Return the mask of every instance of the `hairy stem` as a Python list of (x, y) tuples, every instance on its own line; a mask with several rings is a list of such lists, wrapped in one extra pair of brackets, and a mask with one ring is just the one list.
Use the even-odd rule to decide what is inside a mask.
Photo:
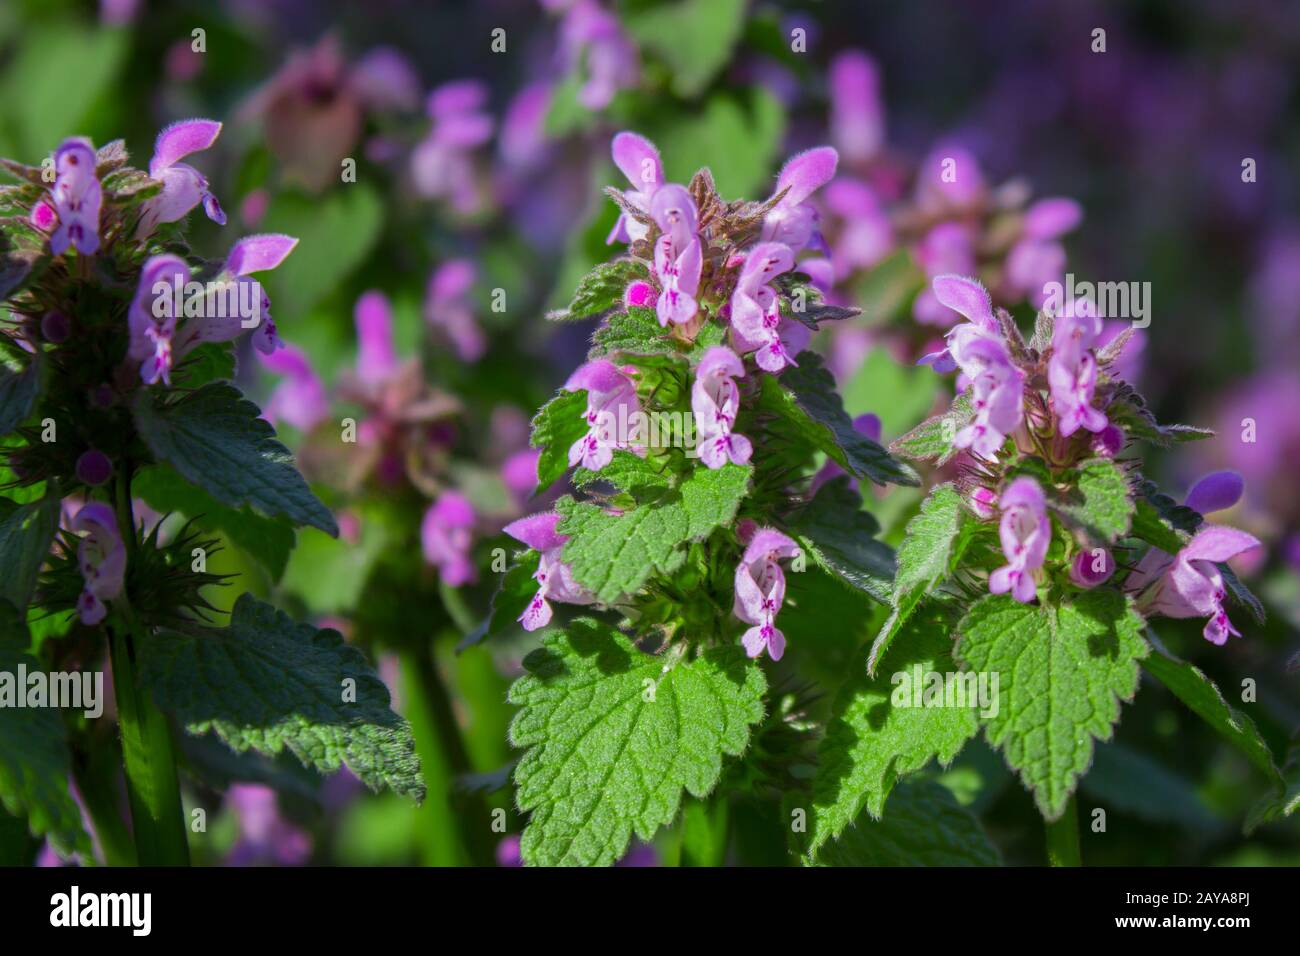
[(1074, 867), (1081, 866), (1081, 859), (1076, 796), (1072, 794), (1059, 820), (1045, 822), (1047, 851), (1049, 864), (1054, 867)]
[[(136, 672), (137, 656), (144, 634), (125, 592), (112, 602), (113, 612), (110, 627), (110, 650), (125, 769), (138, 863), (144, 866), (189, 864), (189, 851), (171, 731), (166, 715), (158, 709), (148, 692), (139, 685)], [(135, 550), (135, 530), (131, 504), (129, 468), (124, 468), (116, 482), (116, 508), (119, 528), (131, 559)]]

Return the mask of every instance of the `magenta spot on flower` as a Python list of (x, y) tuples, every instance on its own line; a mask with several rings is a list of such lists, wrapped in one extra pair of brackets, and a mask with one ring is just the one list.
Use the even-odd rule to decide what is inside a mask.
[(649, 308), (654, 305), (657, 297), (654, 288), (647, 282), (637, 280), (628, 285), (625, 295), (625, 303), (630, 306)]

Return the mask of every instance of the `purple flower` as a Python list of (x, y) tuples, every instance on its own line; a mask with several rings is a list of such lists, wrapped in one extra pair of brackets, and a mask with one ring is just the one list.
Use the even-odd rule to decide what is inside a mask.
[(293, 346), (287, 346), (268, 355), (256, 353), (263, 367), (285, 378), (273, 390), (263, 411), (263, 417), (273, 424), (283, 421), (302, 431), (309, 431), (329, 415), (329, 403), (325, 388), (303, 351)]
[(383, 293), (376, 290), (371, 290), (359, 296), (354, 311), (354, 319), (358, 341), (358, 352), (356, 364), (356, 377), (364, 386), (377, 386), (391, 378), (399, 366), (394, 349), (391, 306)]
[(221, 122), (203, 119), (192, 119), (174, 123), (164, 128), (158, 135), (149, 168), (149, 176), (163, 183), (162, 191), (144, 204), (137, 232), (137, 238), (151, 234), (158, 224), (181, 220), (201, 202), (208, 218), (221, 225), (226, 224), (226, 216), (209, 187), (208, 180), (190, 165), (178, 161), (184, 157), (211, 147), (222, 129)]
[[(969, 275), (975, 271), (976, 266), (974, 230), (967, 223), (945, 222), (934, 227), (922, 238), (915, 251), (917, 262), (931, 278), (948, 274)], [(940, 303), (933, 289), (928, 287), (919, 292), (913, 304), (913, 317), (922, 324), (949, 328), (961, 319), (955, 311)]]
[(1122, 450), (1125, 439), (1124, 432), (1119, 427), (1109, 424), (1094, 436), (1091, 443), (1092, 452), (1101, 457), (1114, 458)]
[(427, 113), (433, 121), (430, 133), (412, 152), (411, 167), (414, 185), (420, 194), (428, 198), (448, 200), (457, 212), (467, 215), (475, 212), (480, 206), (481, 196), (472, 155), (473, 151), (490, 140), (493, 129), (493, 118), (482, 110), (488, 95), (487, 87), (476, 80), (462, 80), (445, 84), (431, 91), (427, 103)]
[(101, 451), (94, 449), (90, 449), (80, 455), (75, 464), (75, 474), (79, 480), (90, 486), (99, 486), (105, 484), (113, 474), (112, 461)]
[(958, 276), (939, 276), (932, 281), (932, 288), (940, 304), (965, 316), (969, 321), (956, 326), (947, 335), (948, 349), (923, 357), (920, 363), (932, 363), (936, 370), (960, 369), (967, 380), (974, 417), (972, 422), (956, 433), (953, 445), (984, 458), (994, 458), (1008, 435), (1020, 426), (1023, 416), (1023, 372), (1014, 365), (1006, 344), (999, 331), (988, 294), (978, 282)]
[(430, 325), (443, 330), (451, 341), (461, 362), (474, 362), (481, 359), (487, 348), (487, 341), (475, 318), (469, 295), (477, 276), (476, 266), (468, 259), (453, 259), (445, 262), (435, 270), (429, 281), (425, 303), (425, 318)]
[(730, 302), (730, 315), (735, 343), (741, 353), (755, 352), (755, 359), (760, 368), (770, 372), (779, 372), (788, 364), (796, 364), (791, 357), (790, 339), (783, 340), (779, 330), (782, 322), (777, 294), (770, 284), (775, 277), (790, 270), (794, 263), (792, 248), (778, 241), (759, 244), (749, 251)]
[(665, 327), (670, 323), (683, 324), (694, 318), (698, 310), (696, 299), (703, 264), (701, 244), (696, 232), (697, 215), (694, 203), (686, 189), (678, 184), (669, 184), (656, 191), (651, 201), (651, 214), (662, 233), (655, 246), (655, 271), (662, 290), (655, 304), (660, 325)]
[(1055, 319), (1051, 358), (1048, 367), (1048, 379), (1053, 409), (1058, 419), (1059, 434), (1067, 438), (1081, 427), (1096, 434), (1106, 428), (1108, 421), (1104, 413), (1092, 406), (1097, 378), (1097, 361), (1092, 350), (1101, 331), (1101, 321), (1092, 308), (1072, 308)]
[(353, 66), (349, 79), (350, 88), (370, 109), (378, 111), (403, 111), (415, 109), (418, 104), (421, 85), (418, 75), (407, 58), (395, 48), (382, 46), (371, 49)]
[(1205, 475), (1192, 486), (1184, 501), (1185, 506), (1203, 515), (1229, 509), (1236, 505), (1244, 493), (1244, 478), (1236, 471), (1219, 471)]
[(819, 216), (815, 208), (806, 201), (814, 192), (834, 178), (839, 156), (833, 147), (819, 147), (796, 155), (787, 161), (779, 176), (774, 195), (786, 192), (765, 218), (761, 238), (764, 243), (779, 242), (789, 247), (792, 253), (797, 253), (812, 243), (821, 241), (817, 229)]
[(864, 52), (857, 50), (846, 50), (832, 60), (829, 71), (830, 117), (831, 135), (841, 154), (851, 163), (865, 163), (877, 155), (885, 142), (884, 108), (880, 92), (879, 72), (875, 61)]
[[(827, 186), (824, 197), (826, 206), (841, 225), (832, 247), (833, 276), (836, 282), (842, 280), (856, 270), (870, 268), (885, 258), (893, 249), (895, 238), (888, 214), (872, 188), (861, 180), (839, 177)], [(800, 267), (807, 272), (807, 263)]]
[(799, 546), (783, 533), (771, 528), (758, 528), (754, 533), (735, 572), (735, 590), (733, 612), (738, 619), (751, 626), (741, 638), (748, 657), (756, 658), (766, 649), (774, 661), (782, 658), (786, 644), (785, 635), (774, 625), (775, 618), (783, 603), (785, 588), (784, 572), (777, 561), (784, 558), (793, 558), (801, 554)]
[(178, 287), (183, 290), (190, 280), (190, 272), (186, 263), (175, 255), (166, 254), (151, 257), (144, 265), (136, 292), (128, 313), (129, 340), (128, 357), (133, 361), (142, 363), (139, 368), (140, 379), (147, 384), (154, 384), (160, 379), (169, 386), (174, 352), (173, 345), (178, 317), (174, 302), (173, 290)]
[[(611, 146), (611, 154), (615, 164), (632, 185), (632, 189), (623, 191), (628, 203), (648, 216), (653, 195), (665, 181), (659, 152), (653, 143), (636, 133), (625, 131), (614, 135)], [(607, 238), (607, 244), (619, 241), (630, 243), (646, 237), (650, 227), (623, 212), (619, 217)]]
[(538, 466), (542, 450), (535, 448), (524, 448), (510, 455), (501, 465), (500, 476), (507, 489), (521, 508), (532, 494), (538, 482)]
[(568, 537), (557, 532), (560, 515), (553, 512), (544, 512), (516, 520), (504, 528), (504, 532), (527, 546), (539, 552), (539, 566), (533, 577), (539, 584), (538, 590), (518, 620), (526, 631), (533, 631), (548, 624), (553, 614), (549, 601), (572, 604), (585, 605), (595, 603), (594, 595), (575, 581), (570, 568), (561, 558), (562, 548)]
[(1223, 526), (1205, 526), (1170, 560), (1161, 561), (1151, 567), (1140, 565), (1124, 586), (1130, 590), (1147, 589), (1141, 600), (1142, 606), (1171, 618), (1208, 618), (1202, 634), (1215, 645), (1224, 645), (1229, 635), (1241, 636), (1231, 623), (1223, 606), (1226, 590), (1218, 564), (1260, 546), (1260, 542), (1249, 533)]
[(635, 280), (628, 285), (624, 295), (624, 304), (628, 307), (639, 307), (646, 308), (655, 307), (657, 303), (657, 293), (651, 284), (642, 280)]
[(437, 567), (444, 583), (456, 587), (475, 582), (479, 574), (470, 556), (473, 539), (473, 529), (476, 518), (474, 508), (468, 499), (456, 491), (444, 491), (426, 511), (421, 526), (422, 549), (426, 562)]
[(100, 248), (98, 231), (103, 189), (96, 175), (96, 155), (90, 140), (75, 136), (64, 141), (55, 153), (54, 162), (56, 177), (52, 191), (54, 211), (58, 218), (58, 225), (50, 236), (50, 251), (55, 256), (63, 255), (71, 244), (81, 255), (92, 255)]
[(987, 188), (978, 160), (970, 150), (958, 144), (942, 144), (930, 152), (919, 168), (916, 190), (916, 201), (921, 210), (932, 215), (967, 212), (981, 202), (985, 196)]
[(640, 77), (640, 67), (637, 47), (624, 33), (617, 17), (605, 10), (594, 0), (577, 0), (569, 8), (563, 19), (560, 30), (561, 53), (570, 69), (585, 66), (586, 76), (578, 92), (578, 101), (589, 110), (598, 111), (606, 108), (619, 90), (637, 85)]
[(986, 520), (992, 517), (996, 512), (998, 500), (997, 494), (990, 488), (978, 486), (969, 494), (968, 501), (972, 511), (982, 520)]
[(1034, 574), (1043, 564), (1051, 537), (1051, 527), (1042, 490), (1032, 478), (1022, 476), (1012, 481), (999, 498), (1002, 514), (999, 529), (1001, 544), (1008, 563), (991, 573), (988, 587), (992, 594), (1011, 593), (1015, 600), (1027, 604), (1034, 600), (1036, 592)]
[(733, 378), (745, 375), (743, 363), (736, 354), (724, 346), (714, 346), (706, 351), (696, 369), (692, 392), (692, 409), (698, 434), (700, 460), (710, 469), (722, 468), (728, 461), (743, 465), (749, 462), (753, 446), (747, 437), (732, 432), (739, 406), (739, 391)]
[(1021, 237), (1007, 254), (1004, 279), (1007, 295), (1013, 298), (1024, 297), (1036, 308), (1041, 308), (1047, 296), (1044, 288), (1048, 283), (1061, 281), (1066, 265), (1066, 254), (1063, 246), (1055, 239), (1077, 227), (1082, 218), (1082, 209), (1076, 201), (1066, 198), (1046, 198), (1033, 203), (1025, 212)]
[(585, 363), (576, 369), (564, 386), (565, 391), (587, 390), (588, 395), (585, 416), (590, 431), (572, 445), (569, 452), (569, 465), (574, 466), (580, 463), (589, 470), (598, 471), (611, 461), (613, 450), (633, 447), (633, 435), (640, 411), (635, 385), (630, 376), (636, 370), (631, 366), (619, 367), (604, 358)]
[(238, 816), (239, 837), (226, 859), (227, 866), (273, 865), (294, 866), (305, 864), (311, 855), (311, 839), (309, 835), (284, 819), (279, 810), (275, 790), (260, 784), (235, 783), (229, 789), (225, 797)]
[(1112, 576), (1116, 568), (1114, 559), (1109, 550), (1102, 548), (1080, 550), (1070, 565), (1069, 577), (1072, 582), (1081, 588), (1090, 589), (1103, 583)]
[(114, 599), (121, 594), (124, 582), (127, 558), (125, 546), (121, 538), (113, 509), (104, 503), (93, 502), (84, 506), (70, 522), (70, 528), (73, 532), (85, 534), (78, 547), (78, 563), (83, 577), (84, 589), (76, 602), (81, 622), (91, 627), (101, 622), (108, 613), (104, 601)]
[[(254, 273), (273, 270), (278, 267), (297, 245), (298, 239), (282, 234), (263, 234), (245, 237), (234, 244), (214, 285), (209, 288), (203, 315), (187, 321), (176, 339), (175, 355), (180, 357), (204, 342), (221, 342), (233, 340), (246, 328), (254, 328), (251, 337), (254, 346), (266, 355), (283, 345), (270, 312), (270, 301), (260, 283), (249, 277)], [(224, 297), (225, 303), (219, 304), (216, 297)]]

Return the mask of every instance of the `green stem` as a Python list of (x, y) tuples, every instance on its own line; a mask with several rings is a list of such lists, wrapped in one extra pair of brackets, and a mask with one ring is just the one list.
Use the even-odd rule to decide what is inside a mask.
[(1081, 867), (1081, 858), (1076, 795), (1072, 794), (1059, 820), (1045, 822), (1047, 851), (1049, 864), (1054, 867)]
[[(114, 601), (110, 630), (110, 650), (127, 785), (138, 861), (141, 866), (189, 865), (189, 849), (170, 725), (149, 694), (139, 684), (136, 672), (137, 654), (144, 635), (125, 591)], [(116, 507), (119, 529), (131, 557), (136, 547), (130, 492), (130, 467), (124, 467), (116, 483)]]
[(480, 800), (469, 798), (459, 800), (454, 791), (456, 778), (471, 771), (469, 758), (452, 710), (451, 701), (434, 659), (431, 642), (425, 641), (401, 654), (405, 714), (411, 724), (428, 792), (418, 812), (421, 862), (431, 866), (455, 866), (469, 863), (486, 864), (492, 860), (491, 831), (485, 807)]

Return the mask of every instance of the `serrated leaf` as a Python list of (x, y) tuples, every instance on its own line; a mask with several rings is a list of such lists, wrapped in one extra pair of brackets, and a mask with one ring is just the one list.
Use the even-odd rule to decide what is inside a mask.
[(1199, 668), (1174, 656), (1153, 635), (1147, 634), (1152, 652), (1144, 661), (1144, 668), (1180, 700), (1224, 738), (1240, 750), (1253, 765), (1273, 781), (1278, 783), (1282, 779), (1269, 746), (1250, 717), (1229, 704), (1218, 687)]
[(1144, 621), (1124, 596), (1112, 590), (1083, 591), (1061, 606), (1020, 604), (1008, 595), (989, 595), (973, 605), (959, 624), (955, 656), (973, 671), (999, 675), (998, 713), (983, 720), (989, 744), (998, 747), (1029, 788), (1042, 815), (1050, 821), (1060, 817), (1080, 778), (1092, 763), (1094, 740), (1110, 740), (1120, 715), (1120, 702), (1131, 700), (1138, 685), (1138, 662), (1150, 652), (1142, 636)]
[(624, 258), (597, 265), (581, 279), (568, 307), (547, 313), (548, 321), (571, 321), (602, 316), (621, 305), (628, 285), (634, 280), (648, 278), (648, 269), (643, 261), (631, 258)]
[[(0, 707), (0, 802), (9, 813), (26, 818), (31, 835), (47, 837), (62, 856), (69, 856), (76, 851), (91, 856), (91, 842), (82, 825), (80, 809), (69, 792), (68, 783), (72, 768), (62, 719), (56, 708), (15, 706), (12, 701)], [(30, 673), (42, 671), (42, 665), (27, 652), (29, 639), (23, 619), (13, 605), (0, 599), (0, 673), (16, 681), (20, 666)], [(16, 693), (26, 695), (27, 687), (14, 687)]]
[(581, 489), (597, 482), (607, 482), (619, 491), (633, 495), (638, 501), (657, 496), (671, 487), (673, 476), (662, 461), (657, 462), (625, 450), (615, 450), (609, 463), (597, 472), (580, 467), (576, 468), (573, 477), (573, 484)]
[(975, 707), (914, 706), (910, 692), (894, 696), (904, 685), (895, 675), (906, 674), (909, 684), (919, 675), (955, 673), (950, 635), (955, 615), (947, 605), (935, 602), (920, 609), (904, 627), (901, 639), (887, 658), (888, 666), (875, 677), (869, 676), (861, 656), (834, 701), (831, 718), (818, 751), (818, 766), (813, 785), (813, 806), (809, 852), (814, 853), (829, 840), (838, 836), (864, 812), (879, 819), (896, 780), (925, 766), (933, 759), (946, 766), (979, 729)]
[(52, 540), (59, 523), (60, 496), (48, 493), (44, 498), (20, 506), (6, 498), (0, 498), (0, 600), (10, 601), (16, 609), (25, 611), (30, 603), (41, 567), (50, 551)]
[(1094, 458), (1081, 463), (1068, 491), (1049, 495), (1048, 503), (1067, 523), (1082, 529), (1098, 542), (1111, 544), (1130, 531), (1134, 507), (1132, 492), (1124, 473), (1110, 458)]
[(810, 502), (791, 518), (790, 529), (818, 564), (842, 582), (869, 595), (879, 603), (888, 603), (894, 574), (894, 555), (889, 547), (874, 537), (880, 526), (871, 515), (861, 510), (861, 496), (850, 486), (848, 476), (840, 476), (824, 484)]
[(935, 487), (922, 504), (919, 512), (909, 523), (895, 558), (896, 570), (890, 598), (893, 611), (874, 640), (867, 664), (872, 674), (885, 652), (922, 600), (954, 571), (971, 538), (977, 521), (965, 509), (960, 495), (950, 483)]
[(633, 306), (622, 312), (614, 313), (608, 317), (606, 324), (596, 330), (592, 338), (592, 346), (588, 354), (589, 360), (617, 354), (623, 354), (635, 356), (681, 355), (677, 345), (666, 330), (660, 327), (656, 312), (652, 309)]
[(973, 420), (974, 412), (968, 395), (964, 393), (955, 398), (947, 411), (929, 419), (894, 441), (889, 447), (890, 451), (905, 458), (920, 461), (931, 461), (938, 465), (946, 464), (959, 450), (952, 444), (957, 433)]
[(836, 390), (833, 377), (823, 366), (821, 356), (806, 350), (797, 357), (798, 366), (785, 369), (780, 376), (762, 376), (762, 394), (765, 406), (788, 420), (802, 436), (855, 477), (882, 483), (919, 485), (919, 478), (910, 467), (892, 458), (882, 446), (855, 430)]
[(1139, 498), (1136, 502), (1131, 528), (1132, 535), (1167, 553), (1176, 554), (1185, 543), (1185, 539), (1169, 520), (1162, 515), (1155, 505), (1145, 498)]
[(288, 748), (304, 765), (330, 774), (345, 765), (375, 791), (384, 786), (421, 801), (425, 790), (409, 724), (390, 709), (389, 691), (359, 650), (346, 644), (339, 632), (296, 623), (277, 609), (245, 593), (235, 603), (228, 627), (159, 631), (146, 646), (140, 678), (161, 708), (176, 715), (192, 735), (213, 731), (238, 754), (251, 749), (271, 757)]
[(760, 666), (747, 659), (739, 646), (713, 648), (693, 660), (672, 660), (640, 651), (618, 632), (591, 619), (578, 619), (564, 632), (552, 632), (523, 663), (527, 673), (510, 688), (509, 701), (521, 707), (510, 727), (512, 744), (528, 749), (515, 771), (518, 806), (532, 815), (520, 845), (525, 861), (533, 865), (609, 865), (622, 856), (633, 834), (645, 841), (675, 818), (684, 792), (704, 798), (718, 784), (724, 756), (739, 756), (748, 748), (751, 726), (762, 720), (766, 682)]
[(225, 534), (230, 542), (257, 560), (270, 574), (273, 580), (278, 582), (283, 574), (297, 538), (293, 526), (285, 518), (266, 518), (247, 507), (236, 509), (222, 504), (205, 491), (182, 478), (174, 469), (164, 463), (145, 467), (132, 477), (132, 493), (161, 514), (176, 512), (195, 520), (196, 526)]
[(548, 488), (567, 471), (569, 450), (588, 430), (586, 418), (587, 396), (586, 389), (571, 392), (561, 391), (541, 408), (533, 420), (530, 441), (531, 446), (543, 449), (538, 462), (538, 485), (534, 494), (539, 494)]
[(295, 524), (312, 526), (336, 537), (339, 530), (331, 511), (314, 496), (296, 468), (291, 452), (275, 438), (274, 428), (259, 416), (258, 408), (227, 383), (212, 383), (175, 401), (160, 400), (152, 390), (141, 391), (133, 407), (137, 430), (156, 458), (171, 465), (183, 478), (207, 492), (220, 503), (237, 509), (249, 505), (271, 518), (283, 516)]
[(816, 865), (845, 867), (910, 866), (997, 866), (1001, 864), (1001, 855), (973, 813), (961, 806), (946, 787), (932, 780), (900, 783), (890, 794), (883, 816), (877, 821), (865, 813), (835, 841), (822, 846), (815, 858)]
[(616, 516), (593, 504), (565, 498), (556, 503), (562, 518), (557, 531), (568, 536), (561, 556), (571, 567), (575, 579), (594, 593), (600, 601), (609, 605), (625, 594), (635, 593), (653, 573), (669, 574), (678, 567), (684, 555), (681, 545), (702, 540), (718, 526), (730, 525), (748, 488), (752, 467), (730, 463), (716, 471), (698, 466), (680, 485), (653, 502)]
[(1114, 424), (1123, 429), (1129, 438), (1148, 442), (1162, 448), (1170, 448), (1179, 443), (1214, 438), (1213, 430), (1184, 425), (1163, 425), (1158, 423), (1142, 397), (1126, 383), (1120, 383), (1106, 407), (1107, 418)]
[[(41, 392), (43, 353), (37, 351), (25, 366), (18, 367), (7, 359), (0, 365), (0, 437), (8, 435), (22, 423), (32, 411)], [(0, 295), (7, 295), (9, 290), (0, 290)]]

